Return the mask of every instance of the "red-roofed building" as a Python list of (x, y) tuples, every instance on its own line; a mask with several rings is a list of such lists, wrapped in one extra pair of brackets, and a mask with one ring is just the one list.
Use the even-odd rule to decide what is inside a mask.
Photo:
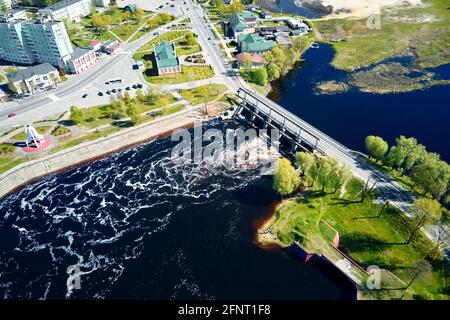
[(236, 55), (236, 60), (239, 66), (242, 66), (247, 58), (248, 57), (250, 58), (252, 63), (251, 67), (258, 67), (264, 65), (264, 57), (263, 59), (262, 55), (256, 54), (252, 54), (254, 55), (244, 52), (242, 52)]
[(102, 41), (97, 39), (93, 40), (89, 43), (89, 48), (95, 51), (97, 51), (101, 50), (102, 45)]

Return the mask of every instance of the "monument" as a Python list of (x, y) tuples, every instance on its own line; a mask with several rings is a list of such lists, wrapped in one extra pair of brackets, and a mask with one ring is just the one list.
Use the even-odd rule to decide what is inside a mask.
[(27, 147), (33, 146), (37, 148), (40, 148), (40, 144), (44, 143), (46, 139), (45, 140), (44, 136), (40, 135), (35, 128), (29, 124), (25, 127), (26, 142), (25, 140), (25, 142)]

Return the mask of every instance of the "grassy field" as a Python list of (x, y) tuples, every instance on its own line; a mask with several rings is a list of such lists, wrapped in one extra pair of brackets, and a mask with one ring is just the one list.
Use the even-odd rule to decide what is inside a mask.
[(174, 42), (176, 47), (176, 51), (178, 56), (190, 54), (198, 52), (202, 50), (202, 49), (198, 43), (194, 45), (190, 46), (185, 43), (185, 35), (193, 32), (182, 30), (180, 31), (170, 31), (163, 34), (151, 40), (138, 49), (136, 53), (132, 56), (136, 60), (146, 60), (145, 56), (150, 57), (149, 53), (153, 51), (153, 46), (163, 41), (169, 41)]
[(159, 76), (155, 75), (153, 70), (146, 70), (144, 74), (146, 80), (150, 83), (163, 85), (164, 84), (176, 84), (188, 82), (193, 81), (206, 79), (210, 78), (214, 76), (214, 71), (210, 66), (204, 67), (190, 66), (186, 66), (182, 65), (182, 73), (171, 75), (163, 76)]
[[(105, 125), (110, 124), (117, 120), (110, 117), (110, 116), (107, 112), (108, 105), (102, 105), (81, 109), (83, 115), (82, 120), (79, 124), (80, 127), (90, 129)], [(176, 98), (170, 93), (163, 94), (159, 94), (156, 99), (150, 102), (139, 103), (137, 106), (138, 112), (141, 113), (147, 112), (176, 102)]]
[(19, 158), (20, 157), (14, 154), (8, 154), (4, 155), (0, 154), (0, 174), (1, 174), (18, 165), (26, 161), (25, 159)]
[(450, 13), (448, 0), (424, 0), (425, 6), (421, 7), (401, 7), (394, 9), (384, 10), (381, 14), (381, 29), (367, 29), (366, 19), (340, 19), (317, 21), (312, 22), (325, 39), (340, 38), (346, 42), (331, 43), (337, 52), (332, 64), (339, 69), (354, 70), (362, 66), (366, 66), (412, 49), (417, 56), (417, 63), (422, 67), (432, 67), (450, 62)]
[(59, 136), (70, 132), (71, 131), (67, 128), (63, 126), (59, 125), (52, 130), (52, 135), (57, 136)]
[[(37, 132), (41, 134), (44, 134), (52, 127), (48, 126), (39, 126), (41, 127), (36, 127)], [(15, 135), (10, 139), (21, 140), (25, 140), (26, 138), (25, 132), (21, 132), (21, 133)]]
[[(362, 186), (361, 182), (354, 180), (346, 186), (347, 193), (342, 196), (331, 194), (324, 194), (320, 191), (311, 191), (308, 195), (285, 201), (277, 210), (275, 220), (272, 225), (272, 232), (283, 245), (290, 245), (293, 241), (297, 241), (308, 250), (323, 254), (335, 261), (340, 258), (330, 243), (334, 235), (325, 229), (323, 220), (339, 231), (340, 235), (340, 249), (349, 255), (364, 268), (372, 265), (376, 265), (391, 272), (407, 283), (411, 280), (416, 271), (416, 267), (435, 247), (425, 235), (419, 232), (411, 243), (406, 242), (412, 228), (412, 221), (396, 209), (388, 206), (378, 218), (382, 205), (373, 204), (372, 198), (367, 198), (365, 202), (360, 202), (358, 193)], [(377, 298), (398, 297), (404, 295), (404, 298), (448, 299), (448, 291), (444, 291), (445, 281), (442, 271), (442, 262), (432, 261), (433, 269), (423, 272), (411, 286), (408, 290), (382, 291), (377, 293)]]
[(201, 86), (191, 89), (184, 89), (180, 90), (180, 94), (192, 105), (197, 105), (203, 103), (207, 103), (214, 100), (220, 96), (227, 91), (227, 86), (220, 84), (213, 84), (209, 85), (205, 85)]
[(15, 148), (12, 144), (0, 143), (0, 154), (6, 153), (10, 153), (14, 151), (15, 149)]

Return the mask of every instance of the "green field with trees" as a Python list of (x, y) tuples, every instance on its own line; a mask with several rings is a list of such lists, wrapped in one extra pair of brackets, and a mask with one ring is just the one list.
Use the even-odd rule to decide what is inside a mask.
[[(363, 269), (375, 264), (381, 268), (381, 290), (368, 290), (364, 283), (368, 274), (361, 272), (356, 266), (352, 267), (363, 282), (359, 289), (364, 299), (387, 299), (391, 298), (414, 299), (448, 299), (450, 291), (448, 280), (450, 269), (439, 248), (440, 243), (434, 243), (423, 234), (421, 227), (438, 222), (445, 209), (435, 200), (420, 197), (413, 205), (414, 219), (410, 219), (403, 213), (388, 203), (375, 202), (378, 196), (377, 192), (358, 179), (353, 178), (348, 167), (340, 165), (337, 160), (329, 157), (316, 157), (308, 153), (300, 152), (295, 155), (295, 168), (288, 159), (279, 159), (274, 174), (273, 187), (284, 199), (277, 208), (268, 230), (280, 245), (287, 246), (296, 241), (309, 251), (325, 255), (335, 263), (344, 258), (342, 252), (348, 255)], [(334, 248), (332, 244), (335, 234), (334, 230), (338, 230), (340, 238), (339, 251)]]

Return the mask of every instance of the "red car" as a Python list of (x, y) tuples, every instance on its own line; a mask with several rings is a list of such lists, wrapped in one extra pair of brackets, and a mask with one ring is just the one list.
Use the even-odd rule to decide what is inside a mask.
[(8, 114), (9, 119), (11, 117), (17, 116), (16, 115), (16, 113), (12, 112)]

